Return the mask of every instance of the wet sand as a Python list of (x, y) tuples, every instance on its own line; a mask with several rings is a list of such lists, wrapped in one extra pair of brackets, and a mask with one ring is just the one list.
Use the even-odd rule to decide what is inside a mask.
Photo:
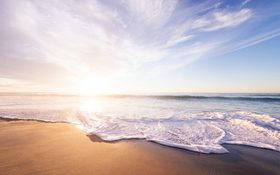
[(85, 133), (74, 126), (64, 123), (50, 123), (31, 121), (0, 120), (0, 175), (32, 175), (36, 174), (45, 175), (60, 175), (64, 174), (71, 175), (86, 175), (90, 174), (101, 175), (117, 174), (115, 175), (136, 175), (141, 174), (150, 175), (154, 174), (169, 175), (175, 174), (194, 175), (220, 175), (280, 175), (280, 153), (275, 151), (244, 146), (232, 145), (223, 145), (231, 152), (224, 154), (202, 154), (164, 146), (142, 140), (128, 140), (109, 143), (103, 141), (96, 136), (87, 137)]

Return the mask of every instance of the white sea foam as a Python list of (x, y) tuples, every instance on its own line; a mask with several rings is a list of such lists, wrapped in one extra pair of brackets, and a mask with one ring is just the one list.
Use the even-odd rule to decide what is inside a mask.
[(204, 153), (224, 153), (228, 151), (220, 144), (226, 143), (247, 145), (280, 151), (280, 139), (279, 124), (279, 120), (266, 115), (259, 115), (254, 113), (242, 112), (227, 113), (217, 112), (206, 112), (208, 113), (186, 114), (183, 117), (181, 113), (178, 118), (175, 117), (163, 119), (149, 119), (151, 120), (133, 119), (129, 120), (125, 119), (108, 117), (89, 117), (85, 115), (83, 117), (88, 119), (83, 119), (85, 130), (91, 134), (96, 134), (105, 140), (110, 141), (133, 138), (142, 138), (165, 145), (181, 148)]
[[(138, 99), (128, 99), (113, 99), (103, 101), (102, 108), (97, 108), (97, 103), (93, 102), (82, 104), (79, 99), (65, 100), (56, 103), (56, 99), (47, 99), (48, 104), (41, 100), (39, 104), (37, 99), (28, 100), (21, 106), (17, 99), (17, 105), (9, 105), (14, 101), (10, 100), (6, 103), (0, 99), (0, 117), (18, 119), (29, 119), (56, 122), (67, 122), (75, 124), (89, 134), (95, 134), (107, 141), (112, 141), (124, 139), (131, 139), (138, 138), (159, 143), (165, 145), (189, 150), (204, 153), (224, 153), (228, 151), (222, 145), (223, 143), (234, 144), (239, 144), (252, 146), (280, 151), (280, 119), (267, 114), (260, 114), (255, 112), (215, 110), (215, 108), (218, 104), (215, 100), (209, 104), (209, 99), (204, 100), (197, 99), (186, 102), (181, 100), (151, 99), (142, 98)], [(227, 109), (234, 105), (237, 109), (242, 105), (247, 105), (245, 109), (255, 109), (246, 104), (234, 104), (230, 101), (222, 101), (222, 107)], [(278, 103), (268, 104), (262, 101), (259, 105), (273, 107), (279, 105)], [(196, 108), (201, 110), (186, 110), (188, 107), (192, 109)], [(226, 107), (226, 103), (231, 104)], [(208, 112), (203, 112), (206, 108)]]

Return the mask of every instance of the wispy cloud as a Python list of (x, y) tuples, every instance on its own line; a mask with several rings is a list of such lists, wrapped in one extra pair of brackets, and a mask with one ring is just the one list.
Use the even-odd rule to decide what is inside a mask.
[[(253, 18), (258, 11), (248, 6), (248, 0), (242, 1), (238, 4), (229, 4), (218, 1), (206, 1), (202, 3), (174, 0), (143, 0), (139, 1), (129, 0), (116, 1), (112, 2), (108, 1), (90, 0), (77, 1), (71, 0), (30, 1), (2, 0), (0, 4), (0, 22), (1, 26), (0, 35), (0, 76), (8, 76), (24, 80), (37, 81), (34, 73), (45, 75), (52, 72), (48, 72), (47, 68), (43, 68), (41, 72), (27, 66), (21, 70), (22, 76), (9, 72), (3, 65), (13, 68), (12, 63), (19, 61), (23, 64), (36, 63), (36, 66), (49, 67), (54, 72), (58, 72), (58, 77), (52, 76), (54, 82), (59, 76), (61, 81), (76, 82), (77, 79), (98, 78), (105, 78), (112, 79), (116, 77), (137, 74), (145, 69), (145, 73), (157, 75), (163, 72), (174, 70), (196, 60), (221, 51), (219, 48), (227, 43), (225, 50), (242, 48), (263, 41), (263, 39), (246, 38), (235, 40), (250, 30), (249, 25), (254, 26)], [(271, 38), (279, 34), (270, 34), (267, 38)], [(259, 36), (269, 31), (260, 31)], [(222, 37), (220, 32), (225, 33)], [(262, 20), (255, 22), (259, 24)]]
[(242, 7), (249, 3), (251, 0), (243, 0), (242, 4), (241, 2), (241, 7)]
[(238, 26), (251, 18), (252, 14), (252, 11), (249, 9), (243, 9), (235, 11), (231, 12), (227, 11), (222, 11), (214, 12), (211, 14), (206, 14), (205, 16), (194, 21), (193, 26), (194, 29), (200, 29), (206, 31), (213, 31), (225, 28), (234, 27)]
[(229, 49), (230, 52), (242, 49), (262, 42), (278, 36), (280, 36), (280, 29), (275, 29), (277, 30), (270, 31), (266, 33), (263, 33), (256, 35), (255, 36), (248, 39), (246, 39), (240, 42), (236, 43), (236, 45), (232, 45), (234, 46)]

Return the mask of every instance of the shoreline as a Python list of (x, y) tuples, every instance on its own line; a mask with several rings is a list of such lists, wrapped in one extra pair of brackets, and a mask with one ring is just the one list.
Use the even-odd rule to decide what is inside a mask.
[(86, 174), (170, 174), (195, 174), (199, 175), (206, 174), (256, 174), (268, 174), (272, 175), (280, 172), (280, 153), (272, 150), (242, 145), (223, 144), (224, 147), (229, 150), (229, 153), (217, 154), (207, 154), (195, 152), (183, 149), (166, 146), (141, 139), (133, 139), (110, 142), (104, 141), (96, 135), (92, 135), (88, 136), (82, 131), (70, 124), (64, 123), (56, 123), (40, 121), (10, 120), (0, 119), (0, 174)]
[[(126, 141), (139, 141), (137, 140), (148, 142), (155, 144), (161, 145), (161, 146), (173, 149), (183, 150), (188, 152), (192, 152), (202, 154), (226, 154), (230, 152), (231, 151), (219, 153), (215, 153), (211, 152), (209, 153), (194, 151), (187, 149), (170, 145), (166, 145), (156, 141), (144, 139), (142, 138), (132, 138), (116, 140), (112, 141), (108, 141), (103, 139), (97, 135), (95, 134), (88, 134), (83, 131), (86, 136), (92, 141), (98, 140), (99, 142), (110, 143), (116, 143)], [(68, 124), (75, 127), (75, 125), (74, 124), (62, 121), (49, 121), (45, 120), (29, 119), (8, 118), (1, 117), (0, 118), (0, 122), (3, 121), (9, 122), (18, 121), (37, 122), (47, 123), (54, 124)], [(276, 150), (268, 148), (263, 147), (259, 147), (245, 144), (233, 143), (222, 143), (221, 145), (226, 148), (226, 145), (240, 146), (256, 148), (257, 149), (261, 149), (268, 150), (276, 152), (280, 155), (280, 152), (279, 152)]]

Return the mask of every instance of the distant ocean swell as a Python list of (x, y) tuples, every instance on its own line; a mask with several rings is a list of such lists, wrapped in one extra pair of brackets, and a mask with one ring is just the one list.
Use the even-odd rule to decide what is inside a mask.
[(117, 96), (120, 97), (129, 97), (148, 98), (167, 99), (182, 100), (197, 99), (201, 99), (222, 100), (236, 100), (255, 101), (266, 101), (271, 102), (275, 101), (276, 102), (280, 102), (280, 95), (266, 96), (265, 95), (259, 96), (261, 95), (255, 96), (215, 96), (191, 95), (162, 95), (160, 96)]

